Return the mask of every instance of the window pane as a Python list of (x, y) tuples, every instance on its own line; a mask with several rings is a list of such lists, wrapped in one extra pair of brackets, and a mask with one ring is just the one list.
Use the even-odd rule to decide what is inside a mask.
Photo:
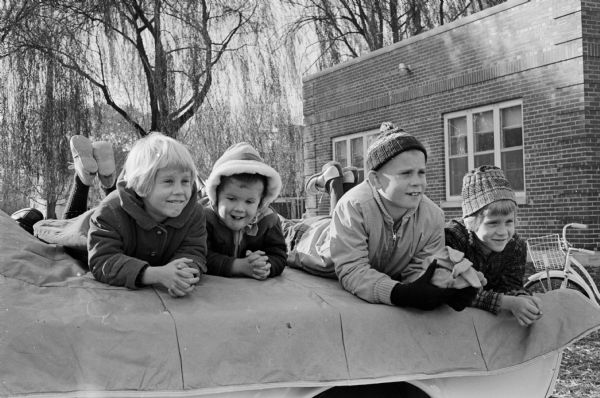
[(348, 166), (347, 165), (347, 141), (338, 141), (334, 143), (335, 147), (335, 158), (334, 160), (340, 163), (342, 167)]
[(378, 136), (378, 134), (372, 134), (368, 136), (367, 137), (367, 148), (370, 147), (377, 138)]
[(502, 109), (502, 127), (517, 126), (521, 126), (522, 121), (521, 114), (521, 106), (517, 105), (509, 108)]
[(502, 141), (502, 148), (518, 146), (522, 146), (522, 129), (521, 106), (516, 106), (514, 107), (506, 108), (501, 110)]
[(467, 171), (468, 163), (468, 157), (462, 157), (460, 158), (456, 158), (450, 159), (449, 163), (450, 185), (450, 195), (452, 196), (461, 195), (462, 184), (462, 180)]
[(486, 153), (488, 154), (483, 154), (474, 156), (474, 162), (475, 168), (485, 165), (494, 165), (494, 154), (492, 153)]
[(473, 114), (473, 126), (474, 140), (475, 152), (487, 151), (488, 150), (493, 150), (494, 146), (493, 117), (493, 111), (488, 111), (484, 112)]
[(524, 191), (524, 179), (523, 158), (523, 154), (521, 149), (517, 150), (509, 151), (502, 152), (502, 163), (501, 167), (503, 170), (512, 187), (516, 191)]
[(350, 142), (351, 152), (351, 166), (354, 166), (360, 169), (364, 168), (363, 157), (364, 159), (363, 148), (363, 137), (353, 138)]
[(448, 124), (450, 153), (451, 156), (456, 155), (463, 155), (467, 154), (467, 132), (466, 117), (461, 117), (457, 118), (448, 120)]

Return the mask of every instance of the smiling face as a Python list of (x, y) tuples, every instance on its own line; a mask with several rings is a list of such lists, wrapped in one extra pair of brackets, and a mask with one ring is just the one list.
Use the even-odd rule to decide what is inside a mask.
[(259, 180), (245, 182), (239, 180), (234, 177), (229, 177), (226, 181), (222, 182), (218, 190), (217, 201), (217, 211), (220, 218), (231, 231), (239, 231), (251, 223), (257, 214), (260, 205), (264, 190), (264, 185), (263, 181)]
[(184, 171), (179, 168), (172, 168), (169, 167), (158, 170), (153, 186), (148, 195), (142, 198), (146, 212), (157, 222), (162, 222), (167, 219), (179, 216), (187, 204), (192, 194), (192, 175), (191, 171)]
[(424, 153), (418, 150), (408, 150), (399, 154), (387, 162), (377, 171), (369, 171), (369, 181), (379, 192), (386, 208), (392, 217), (396, 220), (404, 214), (407, 209), (417, 208), (422, 198), (426, 188), (426, 159)]
[(496, 214), (496, 215), (484, 214), (480, 224), (476, 230), (474, 231), (479, 240), (488, 248), (492, 251), (497, 252), (503, 251), (506, 245), (514, 235), (515, 231), (515, 215), (514, 212), (507, 215)]

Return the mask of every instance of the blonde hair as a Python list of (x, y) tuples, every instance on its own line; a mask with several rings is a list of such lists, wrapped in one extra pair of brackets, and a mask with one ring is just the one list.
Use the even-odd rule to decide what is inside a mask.
[(191, 181), (196, 181), (198, 174), (193, 158), (187, 148), (180, 142), (159, 132), (152, 132), (148, 135), (135, 142), (125, 162), (122, 174), (122, 178), (126, 181), (126, 186), (132, 189), (141, 197), (147, 196), (153, 188), (158, 171), (164, 168), (178, 168), (182, 170), (191, 172)]
[(467, 229), (474, 232), (476, 232), (486, 216), (506, 216), (517, 212), (517, 205), (513, 200), (507, 199), (503, 199), (491, 203), (482, 208), (472, 215), (464, 219), (465, 225)]

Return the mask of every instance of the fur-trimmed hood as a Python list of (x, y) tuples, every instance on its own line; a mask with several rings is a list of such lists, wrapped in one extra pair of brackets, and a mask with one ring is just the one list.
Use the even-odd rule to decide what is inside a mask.
[(261, 205), (263, 208), (268, 206), (278, 197), (282, 187), (281, 177), (277, 171), (265, 163), (254, 147), (244, 141), (233, 145), (227, 149), (223, 155), (216, 161), (205, 185), (206, 192), (212, 204), (217, 204), (217, 189), (223, 176), (228, 176), (245, 173), (264, 175), (267, 179), (267, 183), (266, 192)]

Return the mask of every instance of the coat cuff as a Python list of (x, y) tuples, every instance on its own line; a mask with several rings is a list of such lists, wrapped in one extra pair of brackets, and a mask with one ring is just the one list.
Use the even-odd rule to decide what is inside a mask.
[(393, 305), (391, 299), (391, 293), (394, 287), (398, 282), (386, 276), (377, 281), (374, 288), (374, 292), (375, 298), (377, 303), (383, 303), (389, 305)]
[(144, 273), (149, 266), (147, 263), (146, 265), (141, 268), (136, 277), (135, 282), (135, 288), (143, 287), (144, 286), (142, 282), (142, 280)]
[[(148, 263), (136, 259), (136, 262), (126, 264), (126, 266), (132, 268), (126, 275), (125, 286), (130, 289), (136, 289), (143, 286), (141, 284), (141, 280), (143, 276), (143, 273), (149, 265)], [(137, 284), (139, 280), (140, 285)]]

